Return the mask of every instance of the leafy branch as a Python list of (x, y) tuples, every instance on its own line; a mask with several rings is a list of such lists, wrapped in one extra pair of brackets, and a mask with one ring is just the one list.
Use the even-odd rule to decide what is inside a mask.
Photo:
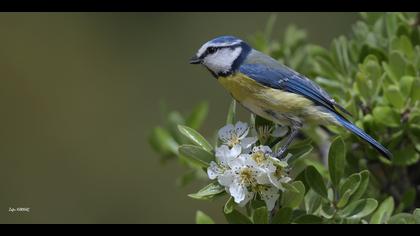
[[(420, 193), (420, 175), (418, 170), (420, 165), (420, 37), (419, 14), (407, 13), (361, 13), (361, 19), (353, 24), (351, 36), (339, 36), (333, 40), (329, 49), (308, 42), (306, 32), (295, 26), (290, 26), (281, 40), (273, 40), (270, 33), (275, 25), (275, 17), (271, 17), (264, 32), (255, 34), (250, 40), (254, 47), (313, 79), (330, 93), (334, 99), (352, 113), (354, 122), (387, 147), (395, 155), (392, 160), (384, 159), (354, 136), (337, 127), (311, 127), (304, 129), (299, 141), (292, 144), (285, 159), (278, 161), (271, 159), (270, 152), (275, 152), (287, 134), (287, 130), (260, 117), (251, 115), (246, 134), (229, 141), (223, 132), (237, 125), (236, 116), (236, 102), (232, 102), (228, 112), (226, 126), (219, 130), (219, 139), (211, 143), (198, 132), (206, 116), (208, 109), (207, 103), (200, 103), (186, 119), (179, 112), (171, 112), (165, 116), (165, 125), (154, 128), (150, 137), (151, 144), (164, 160), (176, 159), (189, 170), (178, 181), (182, 186), (197, 179), (206, 180), (212, 179), (208, 185), (189, 196), (194, 199), (209, 200), (216, 198), (226, 198), (223, 210), (228, 223), (269, 223), (273, 224), (296, 223), (420, 223)], [(255, 168), (262, 168), (255, 160), (265, 160), (275, 168), (258, 170), (267, 177), (275, 176), (277, 181), (255, 182), (251, 177), (247, 188), (236, 191), (231, 182), (222, 180), (224, 171), (234, 169), (233, 165), (226, 164), (221, 160), (234, 152), (236, 144), (243, 144), (246, 137), (250, 150), (244, 144), (237, 155), (250, 155), (244, 161), (256, 163)], [(196, 223), (215, 223), (212, 219), (199, 210), (196, 216)], [(246, 202), (240, 197), (241, 190), (253, 195)], [(261, 187), (273, 190), (269, 196)], [(245, 177), (233, 175), (232, 179)], [(239, 129), (246, 129), (240, 122)], [(265, 149), (262, 156), (256, 154)]]

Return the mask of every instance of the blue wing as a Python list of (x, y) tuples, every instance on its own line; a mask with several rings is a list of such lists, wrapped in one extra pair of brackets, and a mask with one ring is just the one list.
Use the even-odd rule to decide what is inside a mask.
[(393, 154), (387, 150), (387, 149), (374, 139), (349, 121), (343, 116), (337, 112), (336, 107), (347, 114), (351, 114), (340, 106), (321, 88), (316, 84), (307, 78), (288, 68), (280, 65), (273, 67), (275, 68), (266, 65), (258, 64), (244, 64), (239, 69), (240, 72), (244, 74), (265, 86), (301, 95), (313, 101), (315, 104), (323, 107), (330, 111), (341, 124), (347, 129), (369, 143), (376, 149), (386, 157), (391, 158)]
[(275, 68), (260, 64), (244, 64), (239, 67), (239, 71), (244, 74), (265, 86), (301, 95), (311, 100), (317, 105), (322, 106), (335, 113), (337, 113), (336, 107), (347, 114), (352, 115), (333, 100), (325, 91), (312, 81), (296, 72), (286, 67), (280, 65)]

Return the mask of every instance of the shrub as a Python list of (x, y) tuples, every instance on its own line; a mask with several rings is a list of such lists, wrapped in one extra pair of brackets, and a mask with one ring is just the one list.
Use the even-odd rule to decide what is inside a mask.
[[(390, 150), (394, 155), (393, 159), (387, 160), (353, 135), (337, 127), (312, 127), (304, 129), (300, 138), (288, 149), (288, 155), (279, 162), (270, 159), (270, 152), (261, 152), (268, 161), (262, 169), (252, 169), (277, 180), (261, 184), (249, 185), (245, 192), (252, 197), (249, 201), (242, 200), (233, 183), (221, 181), (222, 173), (235, 167), (222, 164), (224, 155), (229, 155), (221, 149), (223, 141), (219, 139), (213, 146), (197, 131), (206, 117), (208, 107), (206, 102), (200, 103), (186, 119), (176, 111), (168, 114), (164, 127), (155, 127), (149, 140), (157, 152), (166, 159), (176, 158), (191, 170), (177, 180), (183, 185), (198, 178), (208, 179), (208, 175), (214, 174), (209, 185), (189, 196), (195, 199), (207, 200), (228, 195), (224, 211), (228, 223), (420, 223), (420, 199), (418, 192), (420, 181), (419, 161), (420, 141), (420, 16), (415, 14), (395, 13), (362, 13), (359, 21), (354, 23), (350, 37), (340, 36), (333, 40), (329, 49), (308, 42), (305, 31), (293, 26), (288, 27), (282, 40), (274, 40), (269, 37), (274, 20), (270, 20), (265, 32), (255, 34), (249, 40), (254, 47), (313, 79), (332, 95), (335, 100), (353, 114), (353, 121)], [(282, 128), (260, 117), (251, 115), (248, 129), (241, 123), (255, 147), (265, 146), (275, 151), (286, 135)], [(233, 100), (228, 112), (227, 125), (220, 131), (232, 128), (237, 122), (235, 116), (236, 104)], [(211, 218), (199, 210), (196, 217), (197, 223), (212, 223)], [(261, 149), (247, 151), (244, 143), (241, 154), (252, 152), (251, 156), (244, 157), (245, 162)], [(277, 205), (273, 210), (269, 199), (275, 199)], [(271, 187), (276, 194), (267, 195)], [(233, 140), (241, 145), (245, 141)], [(239, 175), (230, 178), (244, 178)]]

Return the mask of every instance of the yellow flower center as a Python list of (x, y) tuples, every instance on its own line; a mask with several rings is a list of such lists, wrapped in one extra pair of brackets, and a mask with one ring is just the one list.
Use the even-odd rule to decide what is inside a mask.
[(252, 154), (252, 159), (258, 164), (260, 164), (266, 160), (266, 158), (263, 152), (259, 151)]
[(283, 168), (279, 166), (278, 165), (275, 172), (275, 176), (278, 177), (282, 177), (285, 173), (284, 172), (284, 168)]
[(254, 185), (256, 186), (252, 186), (252, 188), (251, 188), (253, 192), (257, 192), (262, 193), (260, 192), (268, 191), (268, 187), (265, 185)]
[(232, 134), (231, 138), (227, 143), (227, 145), (231, 148), (236, 145), (240, 143), (239, 137), (235, 134)]
[(242, 182), (242, 183), (251, 184), (252, 184), (253, 180), (252, 170), (249, 168), (244, 168), (240, 171), (239, 175)]

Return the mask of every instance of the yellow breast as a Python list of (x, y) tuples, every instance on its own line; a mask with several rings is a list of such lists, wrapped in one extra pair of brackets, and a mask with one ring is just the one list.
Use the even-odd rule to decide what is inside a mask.
[(266, 113), (267, 111), (276, 113), (278, 118), (286, 120), (290, 118), (302, 120), (301, 119), (324, 123), (322, 120), (329, 120), (330, 116), (322, 112), (318, 112), (312, 101), (300, 95), (283, 91), (282, 90), (270, 88), (261, 84), (241, 73), (237, 73), (230, 76), (218, 78), (219, 83), (228, 91), (229, 91), (234, 98), (252, 112), (267, 119), (274, 121), (272, 115)]
[(280, 112), (287, 113), (294, 113), (299, 112), (306, 107), (313, 104), (311, 101), (300, 95), (283, 91), (265, 86), (257, 82), (245, 75), (240, 73), (235, 74), (227, 77), (220, 77), (218, 80), (224, 88), (230, 92), (235, 99), (242, 103), (255, 103), (266, 109), (275, 109)]

